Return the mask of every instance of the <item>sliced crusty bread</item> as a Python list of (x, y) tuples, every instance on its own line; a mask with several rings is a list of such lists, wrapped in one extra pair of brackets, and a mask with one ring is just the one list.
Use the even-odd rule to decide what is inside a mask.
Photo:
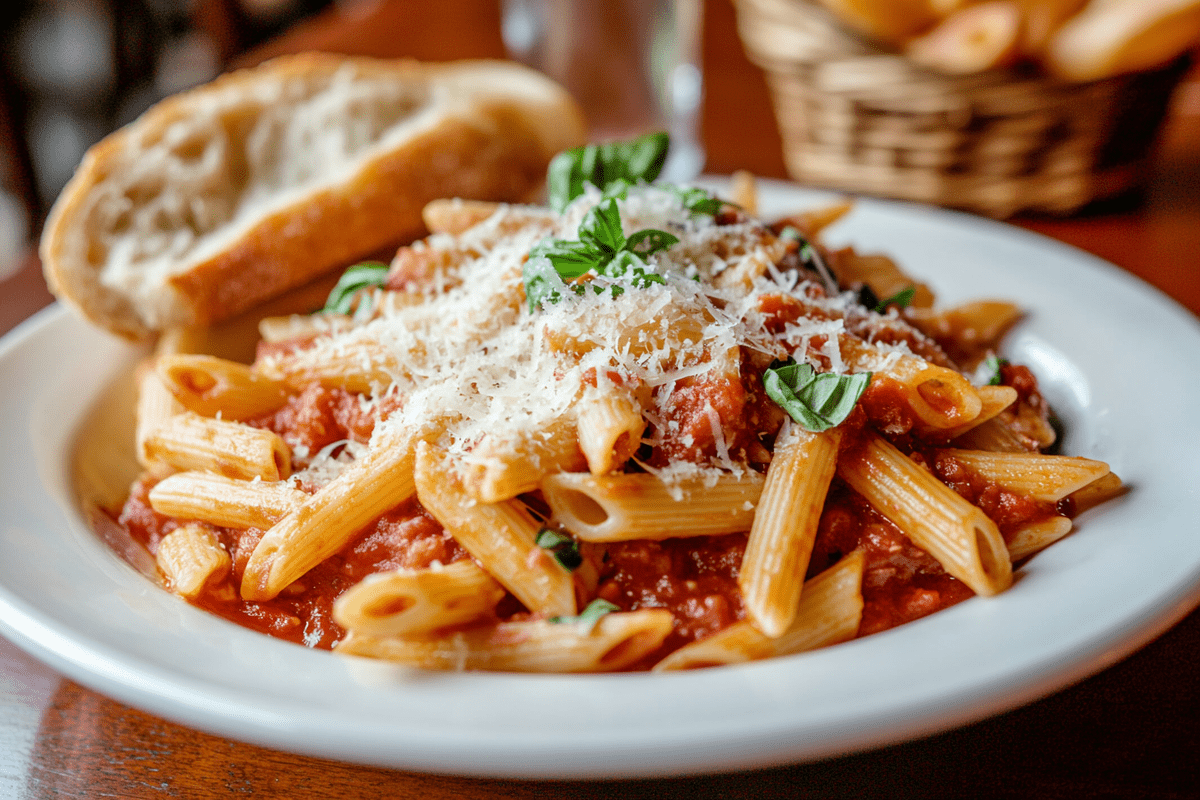
[(421, 210), (428, 201), (446, 196), (519, 202), (539, 186), (552, 155), (585, 140), (585, 121), (564, 90), (538, 73), (512, 63), (482, 61), (434, 64), (303, 53), (223, 76), (209, 84), (165, 100), (93, 147), (52, 209), (41, 241), (41, 255), (51, 291), (95, 322), (126, 337), (141, 338), (170, 326), (215, 323), (365, 254), (422, 234)]

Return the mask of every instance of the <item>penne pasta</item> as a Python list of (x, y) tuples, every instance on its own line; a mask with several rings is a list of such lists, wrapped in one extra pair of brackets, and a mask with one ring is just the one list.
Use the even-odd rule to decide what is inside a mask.
[(291, 472), (291, 453), (281, 437), (271, 431), (247, 426), (239, 423), (203, 417), (188, 411), (167, 418), (147, 433), (142, 447), (148, 462), (161, 462), (180, 470), (209, 470), (229, 477), (275, 481), (288, 477)]
[(381, 439), (373, 444), (364, 457), (356, 462), (269, 529), (257, 544), (246, 565), (241, 584), (241, 595), (244, 600), (267, 600), (275, 597), (285, 588), (319, 563), (343, 548), (363, 528), (384, 513), (410, 498), (414, 494), (412, 441), (400, 439)]
[(223, 580), (230, 572), (231, 558), (211, 531), (199, 524), (188, 524), (179, 527), (165, 536), (159, 544), (156, 554), (156, 562), (166, 581), (169, 588), (187, 599), (196, 599), (208, 588)]
[(415, 482), (417, 495), (421, 503), (483, 567), (490, 574), (532, 611), (549, 615), (573, 615), (575, 611), (574, 583), (569, 573), (550, 555), (535, 543), (540, 526), (519, 501), (512, 500), (486, 504), (474, 502), (464, 487), (453, 460), (444, 452), (422, 442), (417, 450)]
[(177, 518), (194, 519), (222, 527), (267, 529), (305, 503), (310, 496), (285, 482), (255, 481), (240, 480), (205, 471), (187, 471), (173, 474), (158, 482), (149, 492), (149, 502), (156, 512)]
[(481, 503), (496, 503), (536, 489), (545, 475), (564, 470), (577, 470), (586, 467), (586, 459), (580, 448), (576, 432), (569, 420), (561, 419), (553, 422), (543, 434), (507, 437), (487, 435), (470, 453), (462, 471), (463, 484), (470, 497)]
[(838, 428), (818, 434), (805, 431), (797, 425), (785, 424), (778, 437), (750, 532), (738, 579), (748, 619), (767, 636), (779, 637), (788, 629), (793, 620), (828, 489), (835, 472), (842, 433)]
[[(1011, 302), (986, 300), (935, 311), (933, 294), (889, 257), (823, 247), (816, 234), (851, 208), (850, 201), (771, 222), (752, 217), (759, 196), (752, 175), (738, 175), (731, 203), (698, 186), (648, 186), (626, 160), (658, 161), (668, 143), (658, 134), (634, 144), (588, 148), (556, 159), (548, 191), (555, 209), (461, 200), (433, 201), (423, 211), (431, 236), (399, 248), (390, 265), (357, 265), (337, 282), (323, 312), (305, 316), (245, 318), (235, 330), (258, 326), (261, 342), (196, 328), (166, 332), (139, 377), (137, 440), (141, 474), (119, 513), (99, 515), (149, 557), (172, 590), (219, 615), (301, 643), (431, 669), (538, 671), (670, 670), (738, 663), (809, 650), (904, 623), (950, 605), (967, 594), (995, 595), (1013, 583), (1013, 566), (1071, 531), (1075, 514), (1124, 490), (1099, 460), (1040, 454), (1055, 441), (1050, 410), (1030, 369), (1011, 363), (994, 377), (999, 340), (1021, 313)], [(966, 0), (937, 0), (942, 13), (975, 9)], [(245, 357), (258, 351), (251, 365), (215, 358), (216, 352)], [(292, 300), (269, 314), (302, 309)], [(806, 582), (813, 565), (832, 565)], [(321, 305), (310, 290), (304, 309)]]
[(942, 450), (938, 453), (947, 455), (990, 482), (1035, 500), (1046, 502), (1055, 502), (1101, 478), (1109, 472), (1108, 464), (1086, 458), (1035, 453), (997, 453), (973, 450)]
[(555, 519), (583, 541), (610, 542), (637, 539), (659, 539), (675, 536), (717, 535), (748, 530), (752, 524), (755, 506), (762, 492), (763, 478), (752, 470), (740, 474), (726, 473), (710, 481), (704, 478), (683, 480), (669, 484), (653, 474), (631, 473), (597, 476), (584, 473), (560, 473), (546, 477), (542, 483), (542, 491)]
[(266, 378), (247, 365), (210, 356), (191, 354), (161, 355), (156, 362), (156, 369), (162, 382), (181, 404), (190, 410), (203, 416), (213, 417), (219, 414), (222, 419), (244, 420), (270, 413), (285, 404), (289, 394), (281, 382)]
[(804, 584), (792, 621), (787, 629), (777, 636), (770, 636), (761, 631), (749, 620), (740, 621), (704, 639), (698, 640), (675, 651), (657, 663), (653, 670), (659, 672), (725, 665), (802, 652), (848, 640), (855, 636), (860, 624), (863, 605), (861, 586), (865, 559), (861, 551), (855, 551)]
[(872, 436), (865, 443), (842, 454), (838, 464), (838, 475), (877, 510), (900, 528), (912, 541), (939, 561), (947, 572), (965, 583), (979, 595), (993, 595), (1007, 588), (1012, 582), (1011, 560), (998, 528), (982, 511), (965, 500), (882, 438)]
[(493, 613), (496, 605), (504, 596), (505, 589), (471, 560), (462, 560), (446, 566), (438, 564), (419, 570), (399, 570), (371, 575), (341, 595), (333, 606), (334, 620), (349, 631), (375, 636), (411, 636), (474, 622)]
[(621, 391), (604, 391), (594, 389), (585, 391), (579, 402), (576, 425), (579, 448), (585, 457), (589, 471), (595, 476), (617, 471), (627, 463), (638, 447), (646, 425), (641, 408), (630, 393)]
[(1071, 519), (1059, 515), (1019, 527), (1009, 538), (1007, 544), (1010, 557), (1014, 563), (1032, 555), (1066, 536), (1072, 529)]
[(336, 652), (383, 659), (431, 669), (448, 670), (481, 670), (523, 672), (592, 672), (622, 670), (634, 664), (659, 647), (672, 629), (673, 618), (669, 612), (657, 608), (629, 612), (616, 612), (605, 615), (594, 626), (584, 622), (556, 622), (545, 620), (509, 622), (426, 638), (378, 637), (352, 632), (336, 646)]

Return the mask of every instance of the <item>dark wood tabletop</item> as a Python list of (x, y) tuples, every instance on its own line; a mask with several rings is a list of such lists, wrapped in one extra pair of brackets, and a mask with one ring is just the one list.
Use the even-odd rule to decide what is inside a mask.
[[(551, 782), (494, 781), (404, 773), (335, 763), (268, 750), (194, 731), (115, 702), (63, 677), (0, 638), (0, 797), (35, 798), (280, 796), (321, 798), (784, 797), (1064, 797), (1182, 798), (1200, 796), (1200, 612), (1193, 612), (1161, 637), (1114, 667), (1031, 705), (933, 737), (828, 761), (739, 774), (628, 782)], [(1018, 219), (1015, 223), (1096, 253), (1152, 284), (1195, 313), (1200, 313), (1200, 78), (1194, 74), (1178, 93), (1141, 200), (1116, 210), (1057, 219)], [(503, 56), (496, 0), (382, 0), (338, 5), (244, 57), (246, 64), (280, 53), (309, 49), (436, 60)], [(762, 74), (748, 62), (738, 42), (730, 0), (707, 0), (704, 55), (706, 103), (703, 121), (709, 173), (747, 169), (761, 176), (785, 178), (781, 147)], [(32, 254), (22, 270), (0, 284), (0, 334), (51, 302)]]

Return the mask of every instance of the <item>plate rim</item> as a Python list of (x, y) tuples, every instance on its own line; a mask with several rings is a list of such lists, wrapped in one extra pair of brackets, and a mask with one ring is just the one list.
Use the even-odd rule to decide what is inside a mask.
[[(380, 753), (357, 753), (296, 740), (271, 729), (269, 723), (244, 725), (236, 730), (173, 699), (171, 682), (156, 673), (150, 681), (129, 672), (129, 653), (116, 652), (85, 635), (72, 637), (0, 585), (0, 631), (15, 644), (86, 686), (180, 723), (223, 736), (308, 755), (388, 767), (474, 776), (541, 778), (646, 777), (719, 772), (807, 761), (865, 750), (953, 728), (1036, 700), (1118, 662), (1175, 624), (1200, 602), (1200, 566), (1198, 562), (1151, 606), (1134, 614), (1133, 629), (1109, 627), (1085, 647), (1034, 670), (1008, 676), (1005, 691), (992, 693), (982, 702), (953, 698), (952, 708), (939, 716), (901, 720), (857, 719), (858, 732), (833, 741), (800, 743), (796, 735), (782, 745), (758, 750), (734, 748), (723, 755), (710, 746), (691, 751), (696, 743), (676, 743), (658, 752), (655, 760), (613, 749), (608, 760), (581, 760), (553, 765), (547, 757), (537, 762), (512, 763), (512, 750), (497, 746), (492, 755), (470, 763), (452, 763), (431, 750), (391, 759)], [(860, 204), (951, 219), (956, 225), (1003, 231), (1004, 235), (1044, 249), (1048, 244), (1091, 269), (1097, 269), (1191, 325), (1200, 340), (1200, 326), (1193, 314), (1161, 291), (1103, 259), (1041, 234), (969, 215), (910, 204), (861, 199)], [(88, 330), (68, 309), (55, 304), (21, 323), (0, 340), (0, 369), (5, 369), (12, 354), (71, 325)], [(771, 190), (809, 196), (828, 195), (783, 182), (760, 182)], [(622, 679), (645, 680), (643, 676), (589, 676), (583, 681), (593, 684)], [(575, 746), (565, 745), (550, 758), (579, 755)], [(905, 635), (917, 622), (880, 636)], [(724, 668), (763, 673), (763, 665)], [(669, 676), (675, 680), (697, 682), (695, 676)], [(513, 679), (509, 676), (493, 682), (503, 685)], [(747, 737), (762, 740), (764, 733)], [(839, 647), (854, 648), (855, 641)], [(494, 676), (475, 675), (486, 681)]]

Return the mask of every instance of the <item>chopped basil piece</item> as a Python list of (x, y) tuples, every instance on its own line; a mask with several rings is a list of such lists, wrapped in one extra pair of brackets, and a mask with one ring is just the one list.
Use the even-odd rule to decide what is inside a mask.
[(693, 214), (716, 215), (726, 203), (705, 190), (697, 187), (690, 187), (668, 186), (668, 188), (679, 197), (684, 207)]
[(549, 622), (558, 624), (577, 623), (582, 623), (586, 624), (589, 632), (605, 614), (620, 610), (618, 606), (606, 600), (596, 598), (589, 603), (587, 607), (577, 616), (557, 616), (549, 618)]
[(605, 193), (612, 189), (619, 197), (632, 185), (640, 181), (652, 182), (661, 172), (669, 147), (669, 135), (660, 132), (643, 136), (629, 141), (589, 145), (559, 153), (550, 164), (547, 177), (549, 204), (554, 210), (560, 212), (573, 200), (583, 194), (585, 183), (591, 183)]
[[(624, 237), (616, 199), (607, 199), (598, 204), (586, 214), (579, 227), (579, 240), (545, 240), (532, 249), (523, 271), (527, 299), (531, 313), (543, 302), (558, 302), (563, 295), (544, 269), (542, 258), (549, 259), (561, 282), (576, 279), (590, 272), (612, 278), (632, 274), (632, 284), (637, 288), (645, 288), (654, 283), (664, 283), (663, 277), (647, 270), (645, 258), (678, 242), (678, 238), (667, 232), (655, 229), (637, 231), (628, 238)], [(611, 286), (611, 295), (616, 298), (625, 290), (619, 286)], [(570, 288), (578, 295), (586, 293), (583, 286), (575, 285)], [(603, 292), (603, 288), (596, 287), (596, 294)]]
[(993, 353), (986, 358), (984, 364), (990, 376), (986, 385), (1002, 385), (1003, 377), (1001, 367), (1008, 364), (1008, 360), (999, 357)]
[(569, 571), (575, 571), (582, 563), (582, 556), (580, 555), (578, 543), (575, 539), (547, 528), (542, 528), (539, 532), (535, 541), (538, 546), (550, 552), (561, 565)]
[(670, 247), (677, 243), (679, 239), (671, 233), (656, 229), (645, 229), (634, 233), (628, 238), (624, 246), (626, 250), (641, 256), (647, 256)]
[(839, 375), (831, 373), (817, 373), (808, 363), (798, 364), (790, 359), (787, 363), (774, 362), (764, 373), (762, 379), (767, 395), (785, 410), (796, 422), (809, 431), (818, 432), (837, 426), (849, 416), (871, 379), (871, 373), (867, 372), (850, 375)]
[(799, 229), (791, 225), (787, 225), (779, 233), (778, 238), (782, 240), (801, 242), (807, 244), (807, 243)]
[(322, 311), (341, 314), (350, 314), (356, 294), (363, 289), (384, 285), (389, 268), (387, 264), (372, 261), (360, 263), (349, 267), (339, 279), (327, 299)]
[(534, 312), (537, 307), (545, 302), (556, 303), (561, 299), (565, 284), (553, 263), (545, 260), (531, 258), (523, 267), (523, 280), (530, 313)]
[(885, 313), (889, 305), (896, 304), (902, 309), (911, 305), (916, 290), (915, 286), (909, 286), (892, 296), (880, 302), (875, 306), (874, 310), (879, 313)]

